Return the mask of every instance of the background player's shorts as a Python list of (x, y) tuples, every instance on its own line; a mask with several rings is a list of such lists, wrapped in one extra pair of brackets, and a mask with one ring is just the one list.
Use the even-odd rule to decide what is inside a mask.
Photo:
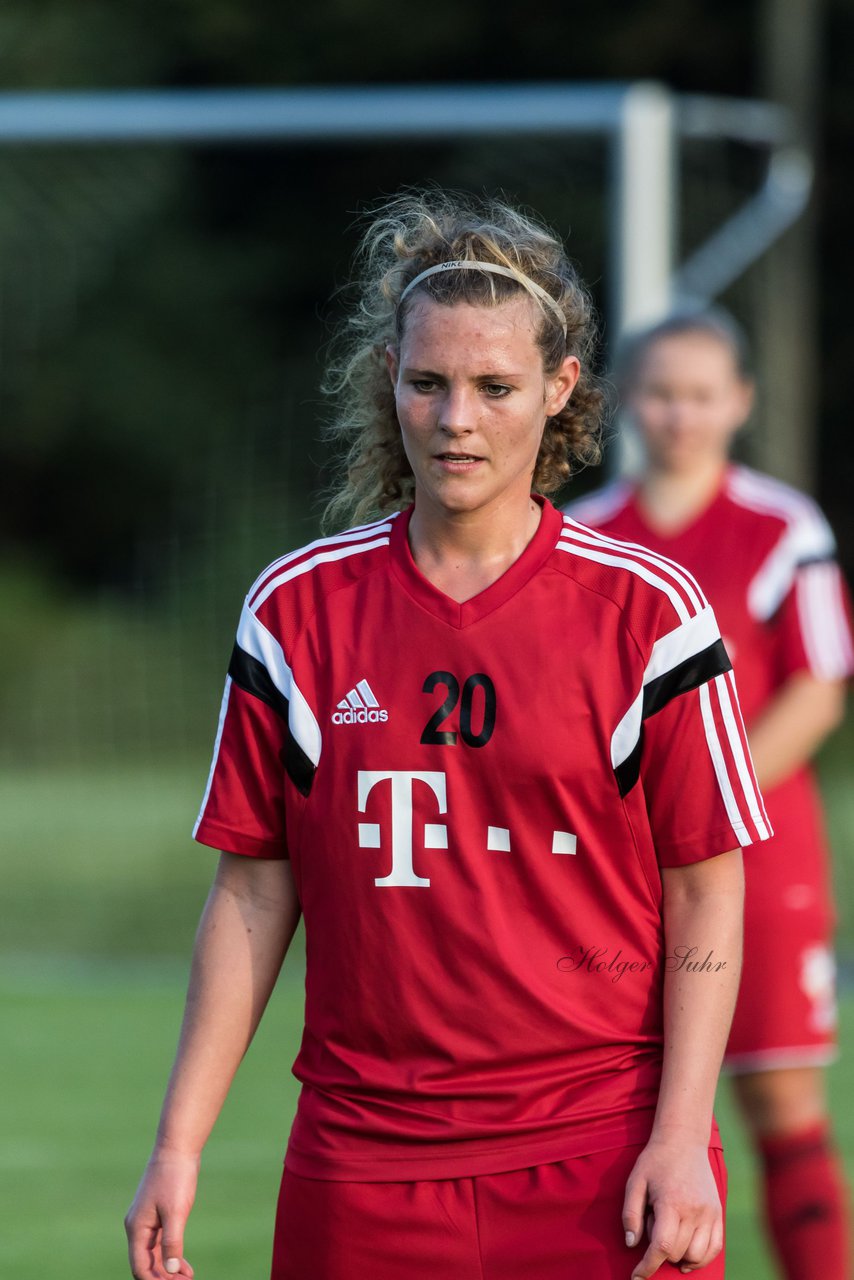
[[(647, 1235), (635, 1249), (626, 1248), (621, 1220), (626, 1181), (643, 1146), (633, 1146), (502, 1173), (438, 1180), (392, 1182), (348, 1182), (312, 1179), (294, 1174), (285, 1166), (276, 1221), (272, 1280), (350, 1280), (362, 1276), (377, 1280), (551, 1280), (626, 1280), (648, 1245)], [(708, 1154), (723, 1206), (726, 1202), (726, 1173), (722, 1151), (712, 1148)], [(724, 1280), (724, 1251), (698, 1274), (705, 1280)], [(665, 1263), (655, 1274), (663, 1279), (682, 1275), (678, 1266)]]
[(771, 840), (744, 851), (745, 887), (744, 958), (741, 983), (723, 1070), (732, 1074), (788, 1067), (821, 1066), (836, 1058), (836, 1017), (835, 968), (832, 945), (836, 914), (832, 896), (829, 849), (825, 837), (818, 793), (811, 777), (802, 770), (766, 794), (769, 815), (777, 833)]
[(734, 1074), (778, 1068), (823, 1065), (835, 1059), (837, 1014), (834, 958), (827, 919), (795, 909), (783, 911), (771, 918), (751, 912), (748, 905), (745, 916), (744, 963), (735, 1013), (724, 1062), (724, 1071)]

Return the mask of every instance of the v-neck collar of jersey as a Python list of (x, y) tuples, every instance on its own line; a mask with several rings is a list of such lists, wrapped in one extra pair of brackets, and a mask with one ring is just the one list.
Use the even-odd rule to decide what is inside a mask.
[(676, 543), (685, 538), (690, 538), (702, 529), (707, 520), (726, 497), (732, 471), (732, 464), (727, 464), (717, 489), (706, 505), (683, 523), (668, 530), (661, 530), (648, 519), (640, 500), (640, 487), (636, 486), (631, 495), (631, 504), (636, 521), (650, 537), (660, 543)]
[(560, 513), (548, 500), (537, 495), (531, 495), (542, 507), (542, 515), (536, 532), (522, 553), (496, 581), (464, 603), (457, 602), (436, 587), (421, 573), (414, 560), (408, 538), (408, 530), (414, 507), (414, 502), (394, 520), (390, 536), (390, 555), (392, 570), (397, 580), (414, 600), (427, 611), (450, 626), (460, 629), (468, 626), (493, 612), (523, 588), (542, 566), (554, 550), (563, 524)]

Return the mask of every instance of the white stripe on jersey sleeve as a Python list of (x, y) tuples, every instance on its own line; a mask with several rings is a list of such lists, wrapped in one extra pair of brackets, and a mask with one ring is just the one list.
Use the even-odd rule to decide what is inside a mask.
[(843, 678), (854, 670), (851, 633), (841, 591), (840, 571), (835, 562), (836, 543), (833, 532), (821, 510), (811, 498), (772, 478), (743, 467), (733, 468), (728, 484), (728, 492), (734, 501), (748, 509), (784, 520), (785, 528), (777, 543), (749, 585), (747, 603), (751, 615), (762, 622), (772, 618), (794, 584), (801, 635), (811, 671), (819, 679)]
[(297, 685), (280, 644), (258, 619), (247, 603), (243, 609), (237, 631), (237, 644), (263, 665), (277, 689), (289, 702), (288, 722), (291, 735), (314, 766), (318, 766), (321, 754), (322, 738), (319, 725), (308, 703)]
[(752, 616), (761, 622), (772, 618), (791, 588), (799, 568), (807, 561), (827, 559), (833, 555), (835, 546), (831, 538), (818, 538), (814, 527), (799, 524), (788, 527), (749, 584), (747, 595), (747, 605)]
[(637, 744), (641, 732), (644, 688), (650, 683), (711, 646), (721, 638), (715, 615), (708, 605), (702, 611), (656, 641), (643, 676), (641, 691), (616, 728), (611, 741), (611, 765), (616, 769), (631, 755)]
[[(579, 545), (575, 542), (567, 542), (559, 540), (557, 544), (558, 549), (588, 560), (627, 569), (662, 591), (668, 596), (675, 611), (681, 622), (687, 621), (691, 616), (681, 596), (673, 583), (652, 572), (648, 565), (614, 554), (599, 543), (591, 545)], [(572, 537), (582, 536), (573, 528)], [(582, 538), (583, 543), (588, 540)]]
[(812, 674), (822, 679), (826, 646), (823, 647), (819, 615), (818, 582), (814, 571), (817, 566), (811, 566), (801, 571), (796, 580), (796, 595), (799, 626), (804, 647)]
[(842, 598), (840, 571), (834, 562), (822, 562), (801, 567), (797, 573), (796, 584), (798, 617), (805, 650), (811, 672), (818, 679), (831, 680), (844, 678), (854, 670), (854, 654), (848, 621)]
[(788, 523), (813, 524), (816, 537), (824, 536), (830, 530), (822, 511), (810, 496), (775, 478), (742, 465), (734, 465), (729, 470), (726, 483), (729, 495), (741, 505), (756, 511), (774, 515)]
[[(722, 797), (734, 832), (740, 845), (750, 845), (754, 839), (744, 819), (741, 804), (745, 804), (760, 840), (769, 839), (773, 834), (761, 796), (753, 780), (752, 765), (746, 733), (743, 740), (739, 732), (734, 705), (737, 700), (734, 677), (731, 671), (700, 687), (700, 701), (706, 738)], [(735, 767), (736, 782), (727, 763), (726, 755), (717, 726), (713, 706), (713, 697), (716, 698), (725, 730), (725, 743)]]
[(842, 571), (836, 562), (825, 564), (826, 585), (828, 604), (828, 614), (833, 623), (839, 643), (840, 662), (834, 673), (835, 677), (851, 675), (854, 670), (854, 639), (844, 601)]
[(740, 845), (747, 845), (753, 842), (742, 817), (728, 771), (714, 718), (709, 684), (699, 686), (700, 705), (706, 738), (719, 787), (730, 823)]
[(287, 553), (270, 563), (258, 576), (246, 596), (251, 600), (264, 581), (273, 573), (307, 554), (320, 548), (361, 541), (371, 535), (389, 532), (392, 527), (391, 520), (399, 513), (394, 513), (394, 516), (362, 526), (358, 526), (331, 537), (317, 539), (302, 547)]
[(610, 748), (612, 768), (616, 771), (631, 755), (637, 744), (641, 734), (643, 713), (643, 687), (617, 726), (612, 736)]
[[(752, 759), (748, 765), (743, 743), (737, 727), (728, 678), (722, 675), (715, 678), (714, 683), (719, 700), (730, 748), (732, 752), (741, 786), (743, 795), (747, 802), (749, 812), (761, 840), (768, 839), (771, 834), (763, 804), (754, 785), (751, 773)], [(732, 681), (732, 692), (735, 697), (735, 685)], [(731, 681), (732, 675), (730, 671), (729, 676)]]
[(213, 749), (213, 754), (206, 787), (199, 812), (192, 833), (194, 839), (203, 817), (209, 797), (218, 760), (223, 731), (226, 719), (229, 702), (232, 680), (230, 675), (226, 675), (219, 716), (218, 726)]
[(832, 529), (818, 506), (811, 498), (770, 477), (765, 476), (743, 467), (732, 468), (727, 483), (727, 494), (736, 504), (754, 512), (784, 521), (785, 526), (777, 542), (748, 586), (747, 599), (748, 610), (756, 620), (766, 621), (773, 616), (791, 588), (798, 568), (808, 562), (826, 560), (835, 556), (836, 544)]
[(368, 551), (389, 544), (389, 538), (387, 535), (353, 546), (336, 547), (329, 551), (320, 553), (284, 572), (271, 579), (252, 602), (253, 609), (258, 609), (279, 586), (315, 568), (320, 564), (332, 562)]
[(562, 537), (571, 537), (586, 544), (629, 554), (670, 574), (683, 588), (695, 610), (702, 609), (707, 603), (700, 587), (696, 580), (684, 566), (647, 547), (617, 539), (603, 533), (580, 526), (570, 517), (565, 517)]

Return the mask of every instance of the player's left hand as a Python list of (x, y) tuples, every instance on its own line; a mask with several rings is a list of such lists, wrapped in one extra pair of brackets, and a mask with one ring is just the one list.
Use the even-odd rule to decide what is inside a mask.
[(641, 1239), (645, 1217), (648, 1225), (649, 1246), (632, 1271), (630, 1280), (648, 1280), (666, 1260), (677, 1265), (686, 1273), (707, 1265), (717, 1257), (723, 1246), (723, 1212), (706, 1145), (689, 1143), (684, 1140), (653, 1138), (636, 1161), (627, 1183), (622, 1215), (627, 1245), (636, 1246)]

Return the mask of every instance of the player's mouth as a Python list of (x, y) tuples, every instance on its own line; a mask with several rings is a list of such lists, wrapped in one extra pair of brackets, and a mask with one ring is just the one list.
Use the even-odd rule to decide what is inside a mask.
[(484, 461), (482, 457), (471, 454), (447, 451), (433, 456), (445, 470), (456, 473), (464, 473), (471, 470)]

